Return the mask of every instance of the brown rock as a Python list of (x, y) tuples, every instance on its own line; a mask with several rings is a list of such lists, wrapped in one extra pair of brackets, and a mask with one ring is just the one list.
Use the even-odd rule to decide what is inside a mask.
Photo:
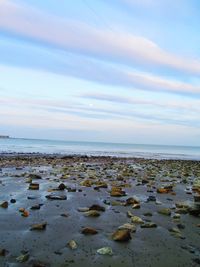
[(103, 211), (104, 212), (105, 211), (105, 207), (98, 205), (99, 204), (96, 204), (92, 205), (90, 208), (89, 206), (89, 210)]
[(46, 228), (47, 223), (45, 221), (44, 223), (38, 224), (36, 224), (32, 225), (30, 230), (45, 230)]
[(30, 183), (29, 188), (29, 190), (39, 190), (39, 184), (37, 183)]
[(87, 228), (83, 228), (81, 232), (82, 234), (89, 235), (94, 235), (98, 233), (99, 232), (95, 229), (90, 227), (85, 227)]
[(123, 242), (129, 241), (131, 239), (130, 230), (126, 229), (119, 229), (112, 234), (112, 238), (114, 241)]
[(0, 206), (0, 207), (4, 208), (8, 208), (8, 203), (9, 202), (5, 201), (1, 203)]

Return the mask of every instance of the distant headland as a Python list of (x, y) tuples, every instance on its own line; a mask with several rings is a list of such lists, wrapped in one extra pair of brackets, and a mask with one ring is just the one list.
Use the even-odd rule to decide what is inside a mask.
[(11, 137), (7, 135), (0, 135), (0, 139), (6, 139)]

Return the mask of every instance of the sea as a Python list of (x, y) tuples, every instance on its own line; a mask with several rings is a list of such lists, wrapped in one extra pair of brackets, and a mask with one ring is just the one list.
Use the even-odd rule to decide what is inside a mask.
[(148, 159), (150, 158), (155, 159), (175, 159), (196, 160), (200, 160), (200, 147), (186, 146), (150, 145), (145, 144), (111, 143), (95, 142), (69, 141), (47, 140), (36, 139), (14, 138), (0, 138), (0, 154), (27, 153), (59, 154), (62, 155), (76, 155), (99, 156), (129, 157), (143, 158)]

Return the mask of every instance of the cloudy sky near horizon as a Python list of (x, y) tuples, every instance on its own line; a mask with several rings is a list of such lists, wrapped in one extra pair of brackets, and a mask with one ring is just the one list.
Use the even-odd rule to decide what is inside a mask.
[(17, 137), (114, 142), (189, 145), (200, 146), (200, 36), (199, 31), (200, 19), (199, 12), (200, 4), (198, 0), (80, 0), (73, 1), (65, 0), (45, 0), (41, 1), (29, 0), (0, 0), (0, 134), (6, 134)]

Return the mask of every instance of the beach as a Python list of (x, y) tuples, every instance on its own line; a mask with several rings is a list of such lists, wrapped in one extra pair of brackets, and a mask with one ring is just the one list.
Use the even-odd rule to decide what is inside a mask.
[(97, 266), (158, 267), (199, 266), (200, 260), (200, 161), (170, 160), (90, 156), (72, 156), (39, 154), (14, 154), (1, 155), (0, 162), (0, 266), (21, 266), (42, 267), (51, 266), (55, 267), (93, 265)]

